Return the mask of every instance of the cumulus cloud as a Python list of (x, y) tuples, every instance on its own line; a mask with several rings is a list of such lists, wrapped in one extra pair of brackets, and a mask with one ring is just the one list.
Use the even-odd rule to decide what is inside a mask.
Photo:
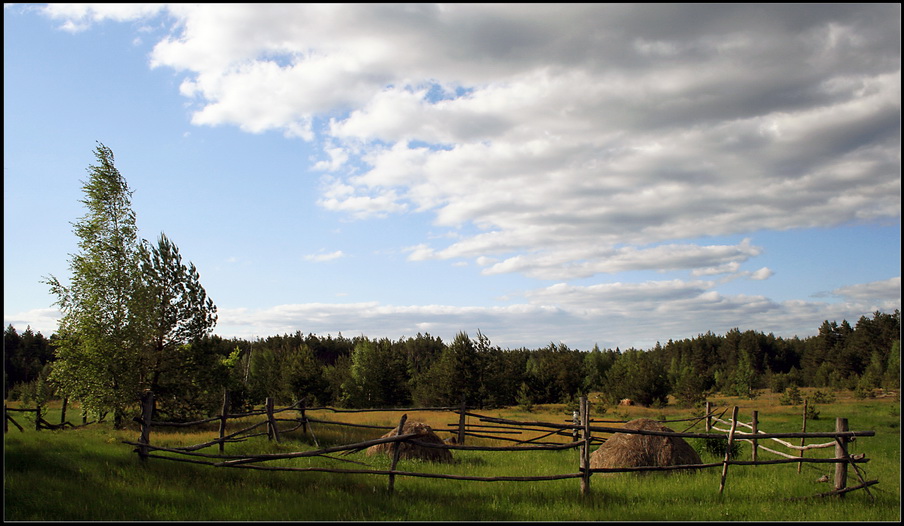
[[(719, 275), (765, 281), (773, 269), (740, 270), (763, 252), (751, 242), (707, 242), (700, 239), (900, 218), (900, 7), (891, 4), (655, 5), (629, 4), (249, 4), (49, 5), (43, 10), (70, 31), (107, 20), (138, 20), (164, 15), (169, 24), (148, 58), (152, 67), (174, 69), (182, 78), (181, 93), (191, 100), (195, 125), (233, 125), (252, 133), (273, 130), (322, 147), (312, 166), (323, 173), (319, 206), (360, 219), (424, 213), (436, 227), (459, 235), (410, 240), (409, 261), (474, 262), (484, 275), (515, 273), (542, 280), (567, 281), (639, 270), (686, 271), (695, 278)], [(807, 302), (776, 303), (759, 296), (722, 296), (707, 281), (667, 281), (633, 284), (621, 281), (580, 288), (564, 283), (527, 293), (523, 311), (543, 323), (624, 323), (632, 305), (664, 331), (702, 313), (715, 324), (764, 323), (776, 312), (793, 324), (815, 307)], [(900, 281), (840, 288), (834, 293), (847, 301), (837, 312), (852, 312), (897, 286)], [(429, 308), (373, 307), (380, 316), (407, 320), (415, 310), (421, 321), (398, 325), (406, 331), (441, 323)], [(511, 309), (444, 312), (463, 326), (482, 317), (506, 321)], [(255, 313), (251, 319), (301, 319), (293, 306)], [(357, 315), (349, 330), (364, 330), (377, 318)], [(342, 307), (320, 306), (333, 316), (342, 315)]]
[(898, 276), (890, 279), (861, 284), (852, 285), (839, 288), (832, 293), (850, 301), (877, 301), (881, 303), (883, 308), (888, 308), (900, 305), (901, 295), (901, 278)]
[[(192, 121), (200, 125), (232, 124), (253, 133), (273, 129), (306, 140), (323, 139), (327, 158), (314, 166), (331, 172), (318, 203), (328, 209), (362, 218), (417, 211), (432, 213), (438, 226), (478, 225), (485, 232), (431, 252), (438, 257), (506, 256), (486, 272), (519, 272), (547, 276), (563, 253), (577, 258), (556, 278), (610, 271), (612, 251), (631, 249), (637, 269), (656, 265), (659, 251), (638, 247), (665, 241), (775, 229), (831, 225), (900, 215), (899, 123), (900, 105), (899, 9), (890, 5), (737, 6), (549, 5), (267, 5), (67, 6), (46, 6), (47, 14), (80, 28), (95, 21), (144, 18), (165, 11), (176, 23), (152, 51), (151, 64), (184, 72), (182, 91), (199, 105)], [(701, 273), (726, 265), (701, 260)]]

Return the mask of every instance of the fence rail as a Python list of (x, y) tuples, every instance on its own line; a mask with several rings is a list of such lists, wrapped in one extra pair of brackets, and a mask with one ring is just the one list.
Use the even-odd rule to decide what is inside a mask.
[[(397, 476), (492, 482), (499, 481), (542, 481), (581, 478), (581, 494), (589, 493), (592, 473), (692, 470), (722, 467), (719, 494), (724, 491), (729, 466), (775, 465), (793, 463), (835, 463), (835, 490), (816, 496), (843, 495), (855, 489), (867, 488), (879, 481), (865, 481), (856, 464), (870, 461), (863, 455), (848, 455), (846, 444), (856, 437), (875, 436), (875, 431), (849, 431), (846, 419), (838, 419), (835, 432), (766, 433), (758, 428), (756, 411), (750, 424), (738, 420), (738, 408), (734, 406), (731, 420), (723, 420), (708, 403), (704, 416), (679, 421), (705, 422), (706, 433), (630, 430), (619, 427), (591, 425), (588, 400), (581, 398), (578, 422), (569, 424), (535, 421), (521, 421), (488, 416), (468, 411), (464, 404), (458, 407), (424, 408), (339, 409), (328, 407), (306, 407), (303, 400), (284, 408), (274, 408), (272, 399), (267, 399), (266, 409), (238, 414), (227, 413), (228, 397), (224, 396), (223, 412), (218, 416), (194, 422), (172, 423), (153, 421), (154, 401), (152, 392), (144, 396), (142, 417), (136, 419), (142, 430), (138, 442), (124, 441), (134, 446), (142, 461), (152, 458), (204, 464), (212, 466), (263, 470), (388, 475), (390, 493)], [(578, 472), (572, 473), (512, 477), (508, 476), (486, 477), (396, 470), (401, 444), (405, 442), (424, 447), (474, 451), (527, 451), (580, 449)], [(728, 447), (725, 458), (720, 462), (670, 466), (650, 466), (607, 468), (590, 468), (590, 451), (592, 443), (607, 440), (598, 434), (626, 433), (683, 438), (723, 438), (728, 432)], [(300, 467), (261, 465), (271, 461), (300, 458), (321, 457), (339, 461), (361, 463), (332, 455), (346, 455), (378, 444), (392, 444), (392, 462), (389, 470), (324, 467)], [(269, 440), (280, 441), (280, 434), (299, 429), (311, 434), (318, 450), (239, 456), (224, 454), (224, 444), (266, 434)], [(453, 434), (458, 439), (453, 443), (436, 444), (418, 440), (418, 435), (401, 433), (409, 412), (424, 410), (458, 412), (457, 429), (439, 429)], [(152, 427), (198, 425), (220, 420), (219, 438), (201, 444), (170, 448), (152, 445), (150, 441)], [(325, 447), (319, 447), (311, 423), (397, 431), (395, 435), (356, 443)], [(396, 427), (348, 423), (312, 418), (306, 412), (325, 409), (334, 412), (405, 411)], [(227, 419), (266, 415), (266, 420), (227, 434), (225, 430)], [(731, 459), (731, 447), (736, 440), (753, 443), (752, 460)], [(488, 438), (500, 441), (515, 441), (518, 445), (504, 446), (464, 445), (465, 436)], [(804, 458), (803, 450), (836, 447), (834, 458)], [(831, 443), (796, 446), (782, 439), (787, 438), (832, 438)], [(770, 440), (800, 452), (800, 456), (785, 454), (762, 446), (759, 441)], [(848, 465), (853, 466), (861, 483), (855, 486), (846, 487)], [(527, 440), (502, 435), (520, 434), (526, 431), (547, 433)], [(764, 460), (756, 458), (760, 449), (787, 458)], [(572, 437), (570, 442), (538, 441), (553, 435)], [(296, 418), (275, 418), (276, 414), (293, 410), (299, 412)], [(201, 453), (197, 450), (219, 445), (220, 454)], [(296, 425), (290, 430), (279, 430), (277, 422), (291, 422)], [(730, 429), (724, 430), (711, 425), (713, 421), (729, 425)], [(484, 423), (466, 425), (468, 415)], [(249, 433), (262, 426), (267, 426), (267, 432)], [(737, 432), (738, 426), (751, 429), (751, 433)], [(612, 420), (595, 423), (625, 423)]]

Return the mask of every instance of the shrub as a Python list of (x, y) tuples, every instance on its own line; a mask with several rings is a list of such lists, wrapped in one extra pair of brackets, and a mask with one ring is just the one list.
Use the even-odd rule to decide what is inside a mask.
[(806, 420), (819, 420), (820, 412), (814, 404), (807, 405), (806, 414)]
[(803, 402), (800, 392), (797, 386), (791, 386), (785, 390), (785, 392), (779, 399), (779, 403), (782, 405), (795, 405), (799, 404)]
[[(707, 438), (698, 438), (690, 439), (691, 445), (700, 455), (709, 454), (720, 458), (724, 458), (728, 449), (728, 438), (727, 437)], [(740, 442), (736, 441), (732, 443), (730, 457), (728, 458), (735, 458), (738, 454), (740, 450)]]
[(835, 395), (830, 392), (824, 392), (820, 390), (816, 390), (812, 396), (812, 400), (816, 403), (824, 403), (829, 404), (835, 402)]

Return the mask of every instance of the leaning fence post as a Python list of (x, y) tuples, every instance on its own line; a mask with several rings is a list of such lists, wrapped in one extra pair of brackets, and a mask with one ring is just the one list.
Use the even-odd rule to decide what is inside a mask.
[[(836, 436), (835, 457), (840, 460), (835, 464), (835, 477), (834, 482), (836, 491), (843, 490), (846, 486), (848, 464), (847, 437)], [(841, 432), (848, 431), (848, 422), (846, 418), (838, 418), (836, 420), (835, 432)], [(840, 493), (838, 497), (843, 497), (844, 493)]]
[(225, 443), (224, 438), (227, 424), (228, 412), (230, 405), (230, 398), (228, 389), (224, 389), (223, 401), (220, 420), (219, 431), (219, 452), (223, 454)]
[(581, 487), (581, 491), (582, 495), (588, 495), (590, 490), (590, 446), (589, 411), (589, 405), (586, 397), (580, 397), (580, 406), (583, 442), (581, 450), (580, 467), (582, 472)]
[[(754, 437), (752, 440), (752, 461), (755, 462), (757, 461), (757, 454), (758, 442), (756, 437), (758, 432), (758, 411), (754, 410), (752, 413), (752, 433)], [(753, 465), (756, 466), (756, 464)]]
[(712, 424), (711, 409), (711, 402), (706, 401), (706, 405), (705, 412), (706, 410), (705, 427), (705, 432), (708, 433), (711, 431)]
[[(392, 449), (393, 453), (389, 476), (388, 490), (390, 494), (394, 492), (395, 469), (401, 453), (401, 443), (397, 441), (393, 443)], [(396, 432), (397, 437), (403, 434), (404, 425), (407, 419), (407, 414), (403, 414), (399, 422)]]
[(148, 457), (148, 446), (150, 442), (151, 425), (154, 408), (154, 395), (152, 391), (146, 389), (141, 398), (142, 409), (141, 424), (141, 433), (138, 441), (140, 445), (138, 451), (139, 457), (142, 461), (146, 461)]
[(723, 492), (727, 475), (728, 467), (734, 440), (734, 435), (737, 427), (738, 407), (734, 406), (732, 414), (732, 421), (727, 443), (725, 458), (724, 459), (719, 492), (720, 496)]
[(272, 397), (266, 397), (266, 411), (268, 419), (268, 439), (275, 439), (278, 443), (280, 440), (279, 435), (274, 416), (273, 417), (274, 409), (274, 401)]
[[(808, 399), (805, 399), (804, 401), (802, 421), (802, 428), (801, 433), (806, 433), (806, 429), (808, 406)], [(797, 474), (801, 473), (802, 462), (798, 462), (797, 469)], [(800, 446), (803, 448), (806, 438), (802, 435)], [(805, 450), (801, 449), (799, 453), (799, 457), (803, 458)]]

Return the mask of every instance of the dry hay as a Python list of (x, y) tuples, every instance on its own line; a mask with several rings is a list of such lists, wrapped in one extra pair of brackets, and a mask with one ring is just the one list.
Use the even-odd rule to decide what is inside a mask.
[[(400, 454), (399, 459), (417, 459), (438, 462), (453, 462), (451, 450), (422, 446), (405, 441), (398, 442)], [(422, 422), (406, 421), (402, 430), (402, 435), (414, 433), (418, 435), (412, 439), (414, 440), (441, 445), (447, 444), (437, 436), (429, 425)], [(365, 453), (369, 456), (380, 453), (392, 455), (392, 448), (395, 443), (384, 443), (369, 447)], [(381, 438), (397, 436), (396, 428), (384, 434)]]
[[(615, 433), (590, 456), (590, 468), (614, 468), (648, 466), (670, 466), (702, 463), (698, 453), (684, 440), (678, 437), (624, 433)], [(673, 430), (653, 420), (641, 418), (625, 423), (624, 429), (637, 430), (673, 432)]]

